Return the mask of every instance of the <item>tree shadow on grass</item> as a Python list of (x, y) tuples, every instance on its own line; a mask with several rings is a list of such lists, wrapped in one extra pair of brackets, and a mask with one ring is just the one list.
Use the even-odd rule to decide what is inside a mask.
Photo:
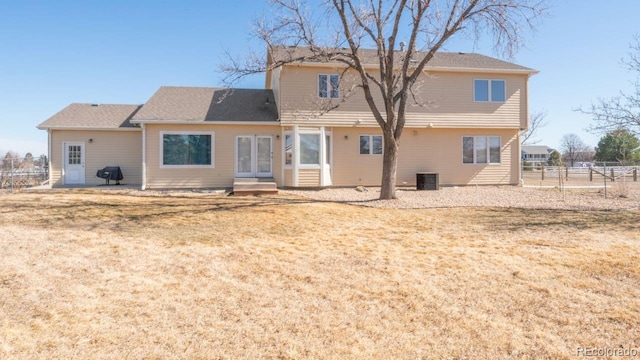
[(474, 221), (491, 227), (497, 231), (508, 231), (512, 232), (524, 230), (547, 230), (551, 229), (570, 230), (588, 230), (592, 229), (618, 231), (624, 231), (639, 234), (640, 230), (640, 211), (636, 210), (591, 210), (587, 211), (581, 210), (543, 210), (535, 209), (496, 208), (469, 214), (469, 221)]
[(10, 221), (37, 226), (43, 226), (49, 228), (66, 228), (74, 226), (89, 230), (102, 228), (106, 225), (118, 229), (123, 225), (132, 223), (153, 225), (155, 221), (167, 218), (192, 217), (208, 213), (225, 212), (234, 212), (252, 209), (258, 209), (276, 206), (292, 206), (322, 202), (300, 197), (287, 196), (263, 197), (256, 196), (242, 197), (200, 196), (196, 197), (182, 196), (159, 197), (137, 196), (118, 194), (101, 194), (101, 201), (95, 200), (89, 194), (76, 198), (66, 198), (56, 203), (56, 197), (39, 201), (30, 201), (26, 198), (6, 202), (0, 211), (0, 216), (4, 216)]

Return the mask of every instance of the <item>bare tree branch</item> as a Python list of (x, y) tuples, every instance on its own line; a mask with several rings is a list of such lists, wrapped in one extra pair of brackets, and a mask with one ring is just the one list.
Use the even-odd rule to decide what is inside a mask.
[(619, 130), (625, 130), (636, 134), (640, 134), (640, 36), (635, 36), (635, 43), (630, 45), (629, 60), (624, 62), (628, 69), (635, 72), (636, 78), (633, 84), (634, 89), (632, 93), (628, 93), (622, 92), (617, 96), (610, 98), (599, 98), (587, 108), (580, 107), (574, 110), (592, 116), (592, 122), (588, 129), (591, 133), (602, 134)]
[[(383, 169), (381, 198), (395, 198), (395, 173), (399, 143), (406, 121), (407, 106), (430, 104), (434, 101), (419, 99), (415, 86), (418, 81), (429, 81), (424, 70), (439, 50), (455, 36), (470, 36), (477, 39), (486, 33), (490, 33), (496, 45), (495, 50), (511, 56), (521, 45), (524, 31), (534, 29), (536, 20), (546, 11), (545, 0), (322, 0), (325, 13), (311, 9), (306, 0), (269, 0), (275, 15), (256, 22), (254, 35), (267, 44), (267, 56), (279, 53), (279, 58), (269, 57), (266, 64), (259, 62), (256, 54), (242, 60), (237, 60), (227, 53), (228, 62), (221, 68), (227, 75), (223, 80), (226, 85), (233, 85), (246, 76), (263, 71), (270, 71), (290, 63), (311, 62), (331, 63), (341, 68), (344, 74), (354, 74), (358, 85), (351, 88), (360, 90), (384, 136)], [(396, 43), (407, 28), (409, 32), (408, 47), (402, 50), (397, 49)], [(327, 101), (320, 103), (319, 114), (334, 109), (335, 102)], [(376, 57), (372, 57), (370, 52), (363, 51), (362, 47), (374, 48)], [(306, 51), (297, 51), (302, 46)]]
[(535, 137), (540, 129), (547, 125), (548, 125), (548, 121), (544, 121), (548, 113), (544, 110), (535, 112), (530, 115), (529, 120), (528, 128), (520, 133), (520, 138), (521, 144), (526, 145), (537, 144), (542, 140), (536, 139)]

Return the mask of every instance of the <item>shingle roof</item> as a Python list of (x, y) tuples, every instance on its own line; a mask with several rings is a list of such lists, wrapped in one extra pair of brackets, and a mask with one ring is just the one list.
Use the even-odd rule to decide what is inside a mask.
[[(427, 65), (425, 69), (460, 69), (471, 70), (475, 69), (480, 70), (516, 71), (526, 73), (537, 73), (536, 70), (502, 60), (475, 53), (437, 52)], [(273, 61), (285, 61), (295, 59), (299, 59), (311, 56), (312, 54), (308, 47), (292, 47), (278, 46), (273, 48), (271, 54)], [(359, 52), (362, 60), (365, 65), (377, 66), (378, 62), (377, 50), (369, 49), (360, 49)], [(322, 61), (318, 60), (304, 60), (299, 62), (306, 63), (337, 62), (334, 60), (327, 59)], [(423, 52), (417, 52), (416, 60), (420, 59), (427, 53)], [(405, 52), (399, 51), (394, 52), (399, 60)]]
[(169, 120), (202, 122), (207, 121), (278, 121), (278, 116), (274, 96), (272, 90), (252, 89), (234, 89), (195, 87), (176, 87), (162, 86), (133, 118), (134, 121), (151, 120)]
[(554, 150), (553, 149), (547, 146), (543, 145), (522, 145), (521, 148), (522, 151), (528, 154), (547, 154)]
[(41, 129), (56, 128), (93, 128), (107, 129), (130, 128), (135, 127), (129, 122), (133, 115), (139, 110), (142, 105), (93, 104), (77, 103), (73, 103), (60, 111), (39, 125), (37, 127)]

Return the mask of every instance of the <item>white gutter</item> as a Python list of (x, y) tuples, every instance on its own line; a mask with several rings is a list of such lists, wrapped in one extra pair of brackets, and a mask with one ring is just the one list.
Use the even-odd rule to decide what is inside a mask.
[(94, 127), (36, 127), (40, 130), (46, 130), (50, 131), (52, 130), (61, 131), (59, 130), (68, 131), (124, 131), (140, 131), (140, 128), (136, 127), (132, 128), (114, 128)]
[(298, 186), (298, 179), (299, 157), (299, 126), (294, 124), (293, 129), (293, 155), (292, 168), (293, 186), (296, 187)]
[(184, 125), (188, 124), (195, 125), (256, 125), (275, 126), (279, 126), (281, 125), (279, 121), (213, 121), (191, 120), (131, 120), (130, 122), (133, 124), (175, 124)]
[(320, 126), (320, 142), (319, 146), (320, 154), (320, 186), (324, 187), (325, 185), (325, 179), (324, 175), (325, 175), (326, 153), (326, 141), (325, 139), (326, 135), (326, 131), (324, 126)]
[[(539, 73), (539, 70), (529, 69), (511, 69), (489, 68), (478, 68), (456, 67), (432, 67), (426, 66), (423, 70), (423, 72), (452, 72), (475, 73), (489, 73), (512, 74), (525, 74), (534, 75)], [(309, 62), (307, 63), (294, 63), (288, 64), (300, 67), (323, 68), (346, 68), (346, 65), (338, 63), (323, 63)], [(379, 68), (379, 65), (375, 65), (363, 64), (363, 67), (367, 69), (375, 69)]]

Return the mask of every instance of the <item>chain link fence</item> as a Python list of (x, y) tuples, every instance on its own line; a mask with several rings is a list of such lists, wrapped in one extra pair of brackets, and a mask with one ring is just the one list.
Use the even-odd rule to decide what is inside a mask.
[(0, 160), (0, 190), (14, 192), (23, 188), (37, 186), (42, 184), (47, 181), (49, 177), (48, 159), (45, 155), (38, 158), (28, 157), (20, 158), (6, 157)]

